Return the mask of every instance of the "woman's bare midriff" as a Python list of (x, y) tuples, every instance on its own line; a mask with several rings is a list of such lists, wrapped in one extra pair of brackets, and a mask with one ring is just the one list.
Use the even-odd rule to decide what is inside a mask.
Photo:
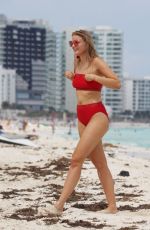
[(99, 91), (95, 91), (81, 90), (76, 90), (77, 100), (77, 104), (81, 104), (80, 105), (84, 104), (88, 104), (95, 103), (101, 101), (101, 96)]

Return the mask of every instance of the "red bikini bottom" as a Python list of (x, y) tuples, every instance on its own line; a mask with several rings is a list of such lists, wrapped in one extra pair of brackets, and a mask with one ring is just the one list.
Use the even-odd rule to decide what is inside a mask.
[(77, 114), (78, 120), (86, 126), (94, 114), (96, 114), (96, 113), (100, 112), (104, 113), (107, 117), (109, 120), (107, 112), (103, 104), (101, 103), (103, 102), (96, 102), (98, 103), (85, 104), (81, 105), (77, 105)]

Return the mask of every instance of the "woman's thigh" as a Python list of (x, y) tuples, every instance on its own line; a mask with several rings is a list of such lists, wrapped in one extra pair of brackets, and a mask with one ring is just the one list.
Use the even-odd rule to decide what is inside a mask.
[(86, 126), (83, 124), (78, 120), (78, 132), (81, 139), (82, 133), (83, 133)]
[(78, 128), (79, 126), (79, 133), (81, 136), (77, 146), (73, 154), (73, 158), (76, 159), (83, 161), (84, 161), (85, 158), (89, 156), (96, 147), (106, 132), (108, 128), (108, 120), (106, 116), (104, 114), (100, 113), (96, 113), (91, 119), (87, 126), (86, 127), (82, 126), (79, 122)]

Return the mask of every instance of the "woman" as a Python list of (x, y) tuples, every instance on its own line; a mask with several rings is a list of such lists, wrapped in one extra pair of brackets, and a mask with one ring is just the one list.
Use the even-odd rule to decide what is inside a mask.
[(91, 36), (89, 32), (84, 30), (80, 30), (72, 33), (72, 41), (70, 41), (70, 45), (74, 52), (74, 73), (70, 71), (66, 71), (65, 76), (72, 81), (72, 85), (76, 88), (77, 104), (78, 129), (79, 131), (80, 139), (73, 153), (70, 168), (61, 194), (59, 199), (53, 206), (47, 207), (42, 210), (42, 214), (47, 214), (51, 213), (57, 215), (61, 215), (65, 203), (73, 191), (79, 180), (82, 166), (85, 159), (88, 157), (96, 167), (100, 181), (104, 189), (104, 190), (108, 204), (108, 207), (103, 211), (107, 213), (116, 213), (117, 210), (114, 192), (114, 183), (109, 169), (107, 163), (104, 153), (102, 143), (102, 138), (107, 131), (109, 126), (109, 120), (108, 115), (104, 106), (101, 101), (101, 97), (100, 93), (102, 86), (114, 89), (120, 89), (120, 81), (116, 75), (100, 57), (96, 53)]

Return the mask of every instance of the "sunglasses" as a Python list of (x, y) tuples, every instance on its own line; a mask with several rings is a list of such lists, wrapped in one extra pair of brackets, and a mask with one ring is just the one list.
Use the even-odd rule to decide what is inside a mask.
[(70, 48), (71, 47), (74, 45), (76, 47), (79, 45), (80, 41), (76, 40), (72, 40), (74, 41), (69, 41)]

